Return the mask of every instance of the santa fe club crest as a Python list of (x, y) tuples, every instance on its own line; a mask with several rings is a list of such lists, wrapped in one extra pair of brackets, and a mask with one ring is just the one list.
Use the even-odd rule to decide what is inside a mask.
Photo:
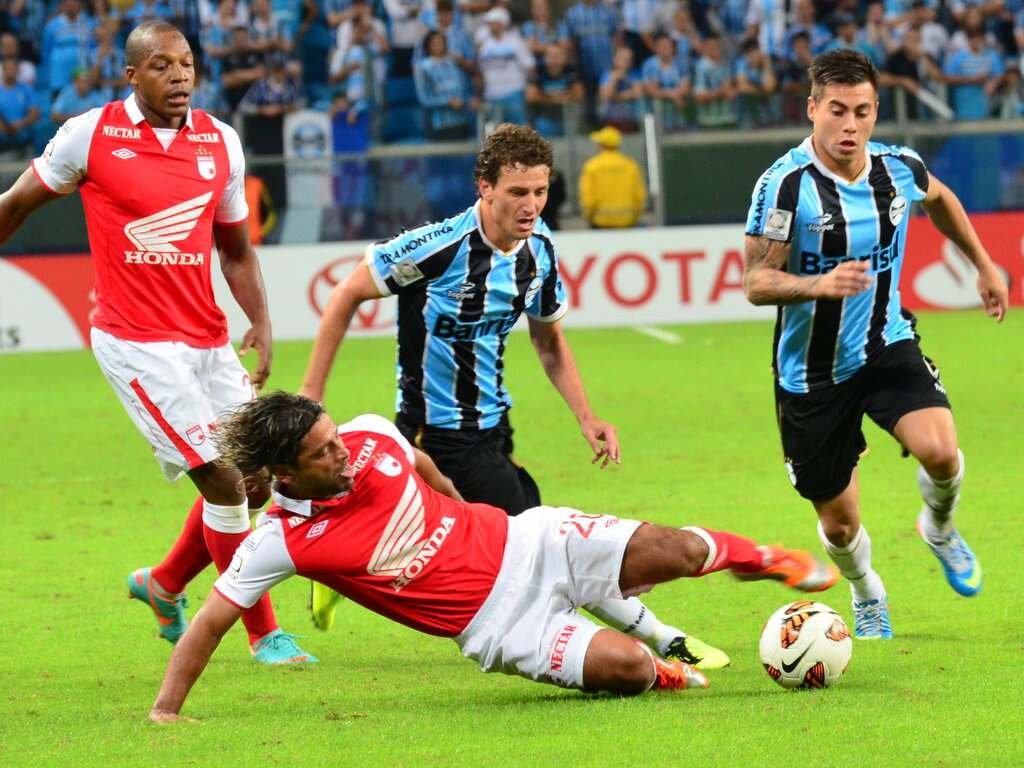
[(215, 160), (211, 152), (201, 145), (196, 148), (196, 158), (199, 175), (206, 180), (211, 180), (215, 178), (216, 174), (216, 167)]

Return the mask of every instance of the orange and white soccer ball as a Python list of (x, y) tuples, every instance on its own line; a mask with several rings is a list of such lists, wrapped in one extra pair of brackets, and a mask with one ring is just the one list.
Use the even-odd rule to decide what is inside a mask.
[(836, 682), (846, 670), (852, 655), (852, 640), (846, 624), (842, 617), (826, 604), (805, 600), (791, 603), (777, 610), (768, 620), (762, 632), (759, 647), (762, 662), (769, 676), (783, 688), (823, 688)]

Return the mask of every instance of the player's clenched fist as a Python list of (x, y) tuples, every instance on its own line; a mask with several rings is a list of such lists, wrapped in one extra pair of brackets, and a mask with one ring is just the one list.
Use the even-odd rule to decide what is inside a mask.
[(818, 285), (818, 298), (842, 298), (855, 295), (867, 289), (872, 284), (872, 277), (867, 274), (870, 265), (867, 261), (853, 260), (842, 263), (821, 278)]

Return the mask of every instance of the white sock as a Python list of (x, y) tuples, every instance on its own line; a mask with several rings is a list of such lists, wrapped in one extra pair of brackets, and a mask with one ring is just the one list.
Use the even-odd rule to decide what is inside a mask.
[(610, 599), (597, 604), (585, 606), (587, 610), (609, 626), (644, 641), (655, 648), (659, 654), (663, 653), (662, 645), (666, 646), (676, 637), (685, 633), (662, 624), (653, 612), (636, 597), (623, 599)]
[(248, 515), (248, 506), (245, 500), (239, 505), (215, 505), (204, 498), (202, 518), (205, 526), (219, 533), (237, 534), (250, 530), (250, 523)]
[(920, 515), (921, 526), (925, 536), (934, 543), (940, 543), (948, 538), (954, 528), (952, 518), (959, 500), (959, 493), (964, 473), (964, 457), (962, 451), (958, 450), (959, 468), (955, 476), (945, 480), (937, 480), (931, 477), (922, 465), (918, 469), (918, 483), (925, 505)]
[(842, 574), (850, 582), (854, 600), (861, 601), (879, 599), (885, 597), (885, 587), (880, 577), (871, 566), (871, 541), (863, 525), (846, 547), (838, 547), (830, 542), (826, 537), (820, 521), (818, 527), (818, 534), (826, 552)]

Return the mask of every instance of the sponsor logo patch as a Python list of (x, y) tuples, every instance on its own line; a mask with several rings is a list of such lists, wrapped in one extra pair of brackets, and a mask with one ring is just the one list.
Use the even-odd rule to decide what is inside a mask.
[(897, 226), (903, 219), (906, 213), (908, 206), (908, 200), (902, 195), (897, 195), (891, 202), (888, 213), (889, 219), (893, 226)]
[(424, 275), (411, 257), (407, 257), (393, 265), (391, 269), (391, 274), (398, 286), (404, 287), (424, 278)]
[(308, 539), (316, 538), (324, 533), (330, 521), (324, 520), (313, 525), (307, 533), (305, 538)]
[(126, 148), (121, 148), (116, 150), (112, 151), (112, 155), (121, 159), (125, 160), (133, 158), (137, 156), (136, 153)]
[(137, 140), (141, 139), (141, 130), (137, 128), (122, 127), (114, 126), (102, 126), (102, 135), (116, 138)]
[(763, 234), (767, 238), (780, 241), (788, 241), (790, 232), (793, 214), (791, 211), (775, 208), (769, 208), (766, 217)]
[(830, 213), (825, 213), (822, 215), (815, 218), (813, 222), (807, 225), (807, 229), (812, 232), (819, 233), (833, 230), (835, 226), (835, 222), (831, 221), (834, 215)]
[[(125, 251), (125, 263), (138, 263), (155, 264), (160, 263), (190, 265), (204, 264), (204, 254), (182, 253), (176, 244), (189, 238), (213, 195), (211, 191), (146, 217), (129, 222), (124, 228), (124, 234), (139, 251)], [(170, 254), (176, 255), (174, 259), (163, 258)]]

